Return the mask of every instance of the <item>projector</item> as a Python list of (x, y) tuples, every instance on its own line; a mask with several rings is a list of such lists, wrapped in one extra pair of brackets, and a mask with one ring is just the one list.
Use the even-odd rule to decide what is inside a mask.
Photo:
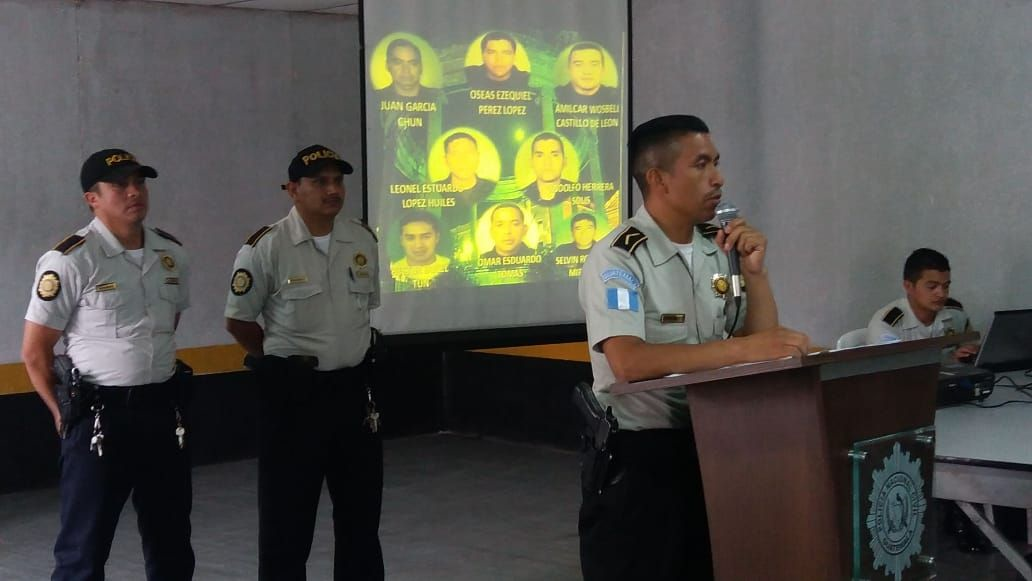
[(943, 365), (940, 370), (937, 389), (937, 406), (944, 406), (953, 405), (973, 401), (981, 401), (993, 393), (995, 377), (991, 371), (969, 365), (959, 364)]

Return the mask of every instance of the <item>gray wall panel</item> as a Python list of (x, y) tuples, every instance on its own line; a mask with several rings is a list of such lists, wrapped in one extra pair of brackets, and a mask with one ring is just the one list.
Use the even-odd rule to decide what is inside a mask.
[[(37, 257), (90, 218), (78, 195), (77, 172), (84, 155), (103, 147), (124, 146), (158, 169), (161, 177), (151, 183), (151, 210), (147, 221), (180, 237), (193, 259), (192, 308), (184, 314), (179, 337), (180, 347), (231, 342), (222, 328), (222, 310), (233, 258), (245, 238), (256, 229), (283, 216), (291, 204), (278, 186), (286, 180), (286, 164), (299, 148), (317, 141), (336, 148), (359, 166), (360, 138), (357, 20), (349, 17), (98, 0), (76, 5), (56, 0), (0, 2), (0, 74), (0, 107), (6, 113), (1, 117), (0, 178), (5, 198), (15, 201), (15, 211), (0, 216), (4, 242), (0, 251), (0, 296), (5, 297), (0, 317), (0, 363), (18, 360), (22, 321)], [(360, 174), (350, 178), (348, 213), (361, 215)], [(22, 55), (16, 63), (6, 55)]]

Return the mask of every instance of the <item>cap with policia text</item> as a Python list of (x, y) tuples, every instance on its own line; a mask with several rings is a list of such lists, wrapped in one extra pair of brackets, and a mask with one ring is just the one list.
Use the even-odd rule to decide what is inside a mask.
[(305, 148), (298, 152), (291, 161), (288, 170), (289, 181), (296, 182), (305, 177), (312, 177), (316, 175), (327, 165), (334, 165), (344, 174), (353, 174), (353, 167), (346, 161), (342, 160), (336, 152), (324, 146), (316, 144)]
[(99, 182), (112, 182), (137, 173), (147, 178), (155, 178), (159, 175), (153, 167), (141, 165), (134, 155), (123, 149), (113, 148), (99, 151), (89, 156), (83, 163), (80, 174), (80, 180), (83, 193), (89, 190)]

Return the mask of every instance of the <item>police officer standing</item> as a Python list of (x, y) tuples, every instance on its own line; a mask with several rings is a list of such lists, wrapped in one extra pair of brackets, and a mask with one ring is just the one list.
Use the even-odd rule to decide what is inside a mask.
[[(298, 152), (288, 167), (289, 182), (284, 186), (294, 204), (286, 217), (252, 234), (236, 257), (226, 309), (227, 329), (247, 352), (260, 386), (259, 445), (259, 579), (276, 581), (305, 579), (318, 503), (324, 477), (334, 509), (334, 580), (383, 580), (384, 570), (378, 534), (383, 482), (382, 443), (378, 430), (379, 416), (365, 377), (367, 365), (363, 365), (371, 340), (370, 309), (379, 306), (379, 275), (376, 237), (362, 222), (341, 217), (345, 193), (342, 175), (352, 173), (353, 167), (325, 146), (313, 145)], [(255, 322), (262, 315), (264, 327)]]
[[(585, 312), (594, 382), (593, 389), (603, 407), (611, 406), (620, 428), (608, 441), (614, 457), (606, 483), (584, 491), (579, 523), (582, 569), (586, 581), (645, 579), (654, 581), (711, 578), (712, 570), (706, 514), (697, 455), (683, 387), (613, 397), (606, 392), (612, 384), (716, 368), (732, 364), (801, 355), (809, 348), (806, 335), (779, 327), (778, 314), (765, 267), (766, 237), (739, 218), (731, 222), (726, 232), (705, 223), (714, 219), (723, 183), (717, 152), (705, 123), (695, 116), (675, 115), (653, 119), (637, 127), (630, 136), (630, 167), (644, 198), (644, 205), (630, 220), (595, 245), (584, 266), (578, 293)], [(730, 294), (728, 250), (737, 249), (750, 300), (738, 308)]]
[[(191, 580), (195, 563), (190, 541), (191, 479), (183, 416), (185, 378), (177, 370), (174, 334), (181, 312), (189, 305), (187, 260), (179, 242), (168, 233), (143, 226), (150, 202), (146, 178), (157, 178), (157, 172), (123, 149), (107, 149), (88, 156), (79, 174), (84, 197), (94, 216), (90, 224), (45, 253), (37, 263), (36, 282), (26, 315), (22, 354), (31, 382), (52, 413), (57, 431), (62, 436), (60, 466), (61, 526), (55, 547), (54, 580), (101, 580), (121, 509), (131, 492), (138, 518), (148, 580)], [(55, 344), (63, 337), (72, 370), (60, 376), (53, 369)], [(70, 390), (69, 375), (74, 376), (74, 391)]]

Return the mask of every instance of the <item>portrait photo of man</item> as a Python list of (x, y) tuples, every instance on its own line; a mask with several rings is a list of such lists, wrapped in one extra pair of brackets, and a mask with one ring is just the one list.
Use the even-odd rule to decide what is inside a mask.
[(423, 210), (416, 210), (403, 215), (399, 223), (400, 243), (405, 256), (390, 263), (390, 273), (395, 282), (395, 290), (408, 290), (420, 288), (431, 288), (437, 277), (448, 270), (451, 259), (438, 253), (441, 238), (439, 221), (435, 215)]
[(391, 79), (391, 83), (377, 92), (381, 99), (389, 99), (398, 98), (405, 99), (436, 100), (439, 95), (439, 90), (422, 85), (423, 67), (423, 59), (421, 51), (411, 40), (402, 37), (393, 39), (387, 46), (385, 60), (385, 67)]
[(491, 31), (484, 35), (480, 42), (480, 51), (483, 64), (466, 66), (466, 76), (470, 87), (485, 88), (523, 89), (528, 87), (529, 73), (516, 67), (517, 42), (513, 36), (505, 32), (499, 31)]
[(514, 256), (528, 256), (534, 254), (533, 250), (523, 241), (529, 230), (524, 210), (514, 203), (504, 202), (495, 206), (490, 212), (490, 237), (493, 243), (493, 248), (481, 254), (481, 258), (509, 257)]
[(536, 179), (522, 190), (524, 194), (534, 205), (552, 206), (559, 203), (569, 196), (565, 193), (560, 191), (560, 186), (574, 183), (561, 177), (566, 164), (566, 157), (565, 146), (561, 137), (554, 133), (543, 131), (532, 140), (531, 149), (530, 164)]
[(606, 55), (601, 45), (593, 42), (581, 42), (572, 46), (567, 57), (566, 68), (569, 78), (569, 82), (556, 88), (555, 92), (557, 101), (567, 103), (598, 103), (607, 102), (618, 103), (620, 99), (618, 88), (603, 85), (603, 80), (608, 73), (608, 65)]

